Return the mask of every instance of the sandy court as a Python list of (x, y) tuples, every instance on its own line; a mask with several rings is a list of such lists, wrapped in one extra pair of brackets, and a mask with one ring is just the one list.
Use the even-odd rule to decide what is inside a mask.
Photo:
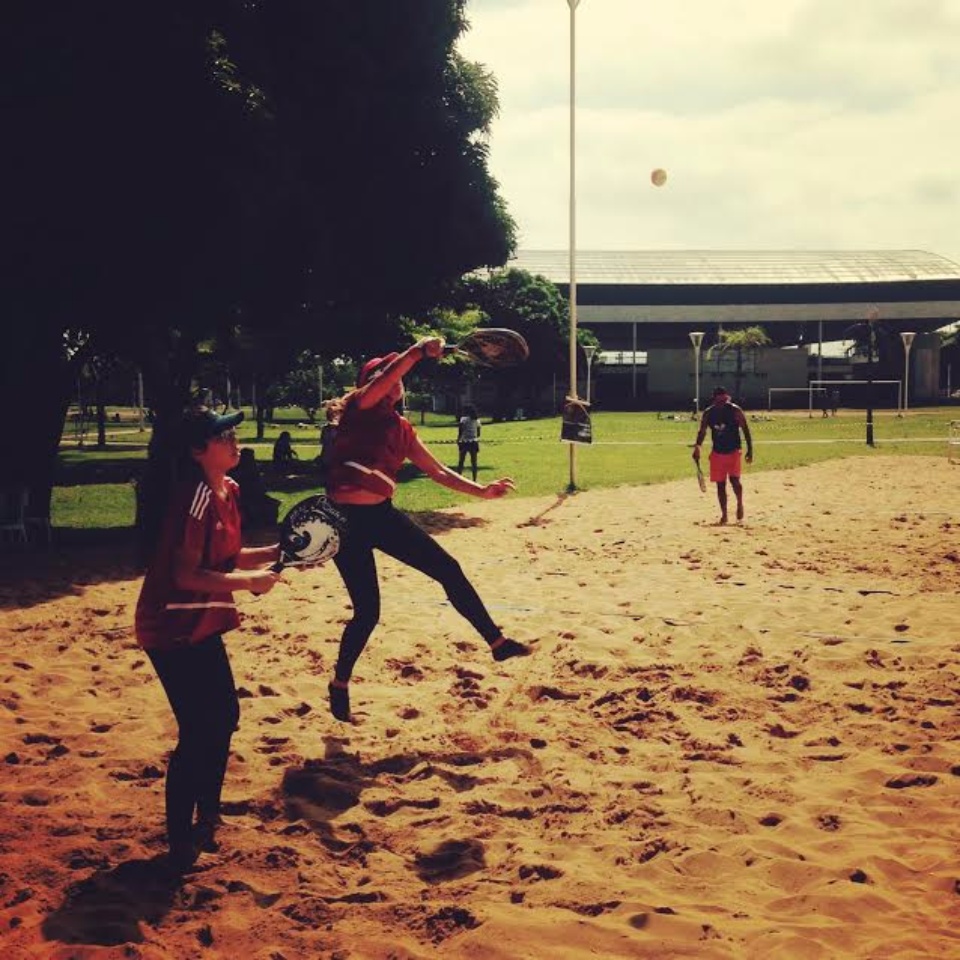
[(130, 630), (139, 583), (125, 559), (101, 550), (40, 561), (3, 557), (0, 683), (0, 957), (7, 958), (254, 958), (260, 960), (411, 958), (904, 958), (960, 956), (960, 469), (942, 458), (865, 457), (746, 477), (747, 523), (719, 528), (713, 490), (702, 496), (694, 480), (546, 498), (471, 503), (427, 517), (428, 526), (460, 561), (508, 633), (536, 646), (532, 658), (496, 665), (434, 584), (382, 559), (383, 618), (357, 670), (352, 696), (359, 724), (339, 725), (326, 711), (325, 686), (349, 604), (335, 569), (288, 572), (286, 583), (264, 598), (241, 597), (244, 625), (228, 639), (243, 710), (227, 778), (223, 846), (178, 886), (161, 871), (164, 756), (176, 734), (163, 693)]

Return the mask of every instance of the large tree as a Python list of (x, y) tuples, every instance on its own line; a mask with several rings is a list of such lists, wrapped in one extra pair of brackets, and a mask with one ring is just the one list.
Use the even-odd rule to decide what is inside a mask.
[(243, 0), (173, 0), (153, 7), (116, 0), (33, 2), (9, 0), (0, 16), (1, 54), (16, 83), (6, 87), (5, 150), (12, 169), (5, 212), (11, 278), (0, 309), (15, 334), (4, 365), (0, 399), (10, 411), (31, 400), (31, 420), (21, 419), (10, 442), (19, 457), (3, 473), (48, 495), (53, 463), (71, 380), (70, 357), (63, 349), (64, 330), (81, 329), (99, 354), (112, 350), (141, 364), (158, 415), (152, 457), (167, 444), (167, 427), (188, 395), (199, 341), (239, 325), (262, 345), (257, 354), (273, 375), (304, 347), (331, 356), (380, 348), (396, 337), (396, 317), (438, 301), (445, 288), (467, 269), (504, 262), (513, 244), (513, 227), (486, 167), (485, 132), (496, 108), (495, 85), (484, 69), (460, 59), (453, 44), (466, 26), (463, 0), (420, 0), (415, 17), (402, 5), (369, 0), (320, 4), (310, 0), (252, 4)]

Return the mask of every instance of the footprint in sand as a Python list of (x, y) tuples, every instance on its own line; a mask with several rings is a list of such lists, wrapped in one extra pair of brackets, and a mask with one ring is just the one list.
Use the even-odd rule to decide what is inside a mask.
[(427, 883), (436, 883), (462, 877), (486, 868), (485, 849), (480, 841), (472, 839), (444, 841), (431, 851), (416, 854), (414, 864), (414, 869), (419, 877)]
[(938, 777), (931, 774), (929, 775), (921, 775), (896, 777), (886, 781), (885, 786), (892, 789), (902, 789), (916, 787), (925, 787), (935, 785), (938, 781)]
[(556, 879), (564, 875), (562, 870), (543, 864), (533, 864), (529, 865), (522, 865), (519, 869), (519, 875), (522, 880), (530, 880), (533, 882), (543, 881)]

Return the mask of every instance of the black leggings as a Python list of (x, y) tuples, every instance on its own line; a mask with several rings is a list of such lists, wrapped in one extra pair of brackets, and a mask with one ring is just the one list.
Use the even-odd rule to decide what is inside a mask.
[(476, 441), (463, 441), (458, 443), (458, 452), (459, 454), (457, 472), (462, 474), (467, 455), (469, 455), (471, 463), (471, 467), (474, 481), (476, 480), (478, 459), (479, 443)]
[(353, 605), (354, 615), (343, 631), (335, 674), (337, 679), (344, 682), (350, 679), (354, 667), (380, 617), (380, 592), (373, 549), (378, 549), (439, 582), (454, 608), (467, 619), (487, 642), (491, 643), (500, 636), (500, 629), (495, 625), (476, 591), (465, 576), (458, 562), (404, 513), (394, 508), (392, 502), (388, 500), (376, 505), (338, 505), (347, 517), (347, 528), (335, 560)]
[(198, 643), (168, 651), (147, 651), (169, 700), (179, 726), (179, 740), (170, 758), (166, 781), (166, 811), (168, 842), (172, 845), (189, 841), (192, 834), (193, 816), (195, 808), (199, 819), (215, 820), (219, 813), (221, 788), (224, 780), (231, 738), (239, 719), (239, 703), (230, 664), (221, 636), (215, 635)]

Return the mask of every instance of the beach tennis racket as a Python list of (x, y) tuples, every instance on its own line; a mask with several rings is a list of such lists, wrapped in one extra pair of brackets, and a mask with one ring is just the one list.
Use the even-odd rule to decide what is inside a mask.
[(525, 339), (514, 331), (503, 328), (480, 328), (469, 334), (458, 344), (444, 347), (444, 356), (454, 355), (462, 356), (478, 364), (491, 367), (506, 367), (518, 365), (529, 357), (529, 348)]
[(335, 556), (339, 549), (342, 535), (346, 528), (346, 517), (325, 495), (314, 495), (295, 504), (284, 518), (280, 526), (280, 559), (270, 568), (275, 572), (280, 572), (284, 567), (292, 565), (314, 565), (323, 563)]
[(695, 460), (696, 471), (698, 482), (701, 492), (706, 493), (707, 489), (707, 482), (702, 470), (699, 460)]

